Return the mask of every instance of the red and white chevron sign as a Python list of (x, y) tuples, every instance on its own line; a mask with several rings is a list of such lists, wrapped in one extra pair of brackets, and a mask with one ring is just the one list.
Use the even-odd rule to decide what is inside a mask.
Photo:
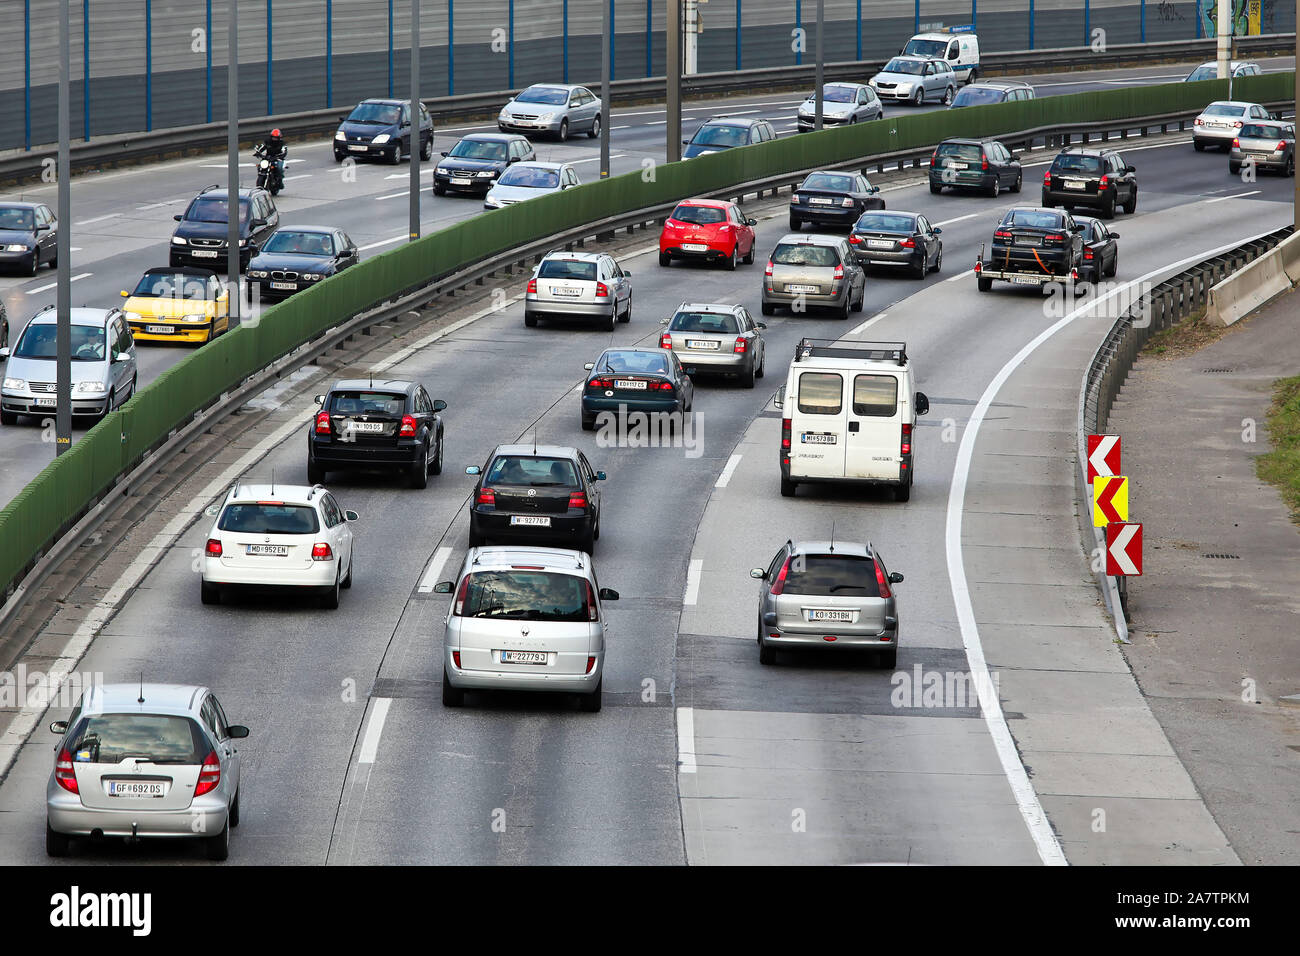
[(1140, 576), (1142, 572), (1142, 523), (1130, 523), (1114, 522), (1106, 525), (1106, 574), (1114, 576)]
[(1087, 435), (1087, 481), (1090, 485), (1096, 476), (1113, 476), (1121, 473), (1121, 450), (1120, 437), (1111, 435)]

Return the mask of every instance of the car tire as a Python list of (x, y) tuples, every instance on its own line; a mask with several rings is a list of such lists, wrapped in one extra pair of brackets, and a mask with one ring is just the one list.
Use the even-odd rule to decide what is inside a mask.
[(240, 820), (240, 795), (238, 790), (228, 812), (229, 818), (229, 825), (232, 827), (238, 827)]
[(757, 376), (757, 369), (751, 364), (747, 371), (741, 377), (741, 383), (744, 388), (750, 389), (754, 389)]
[(437, 453), (431, 470), (433, 475), (441, 475), (443, 466), (444, 438), (441, 432), (438, 437), (437, 446)]
[(977, 287), (980, 292), (991, 292), (993, 279), (981, 276), (977, 278)]
[(754, 244), (752, 241), (750, 247), (746, 254), (741, 260), (743, 264), (749, 265), (754, 263), (755, 254), (754, 253)]
[(603, 330), (611, 332), (615, 330), (618, 319), (617, 314), (617, 303), (615, 303), (603, 327)]
[(1229, 171), (1231, 175), (1236, 175), (1240, 173), (1241, 163), (1230, 160), (1228, 164)]
[(220, 604), (221, 594), (219, 586), (205, 581), (201, 581), (201, 603), (205, 605), (216, 605)]
[(429, 449), (427, 443), (422, 449), (418, 459), (409, 466), (408, 477), (410, 486), (415, 489), (425, 489), (428, 483)]
[(1285, 169), (1285, 175), (1289, 177), (1295, 177), (1295, 158), (1293, 154), (1288, 159)]
[(761, 665), (773, 665), (776, 661), (776, 652), (774, 648), (766, 644), (761, 637), (758, 641), (759, 659)]
[(767, 316), (771, 316), (775, 314), (775, 307), (771, 304), (765, 301), (761, 302), (761, 314)]
[(880, 668), (894, 670), (897, 665), (897, 645), (887, 650), (877, 651), (878, 665)]
[(1114, 218), (1116, 207), (1114, 195), (1105, 198), (1100, 209), (1100, 213), (1101, 217), (1108, 220)]
[(451, 707), (459, 707), (463, 706), (465, 693), (463, 689), (458, 688), (451, 684), (444, 669), (442, 680), (442, 702), (444, 706)]
[(972, 68), (968, 74), (966, 81), (967, 85), (977, 82), (978, 76), (978, 72), (976, 69)]
[(1000, 195), (1001, 189), (1000, 177), (995, 174), (992, 185), (987, 188), (987, 195), (991, 198), (996, 198)]
[(531, 328), (537, 327), (538, 323), (538, 319), (536, 315), (532, 313), (525, 312), (524, 319), (524, 323), (526, 327)]
[(326, 478), (326, 470), (309, 460), (307, 467), (307, 473), (308, 483), (312, 485), (323, 484)]
[(910, 500), (912, 485), (912, 480), (910, 476), (906, 483), (894, 487), (894, 500), (897, 502), (906, 502)]
[(435, 196), (444, 196), (447, 191), (445, 186), (440, 185), (435, 182), (432, 188), (432, 191)]
[(926, 276), (929, 270), (924, 251), (922, 248), (922, 257), (920, 261), (911, 271), (912, 277), (919, 280), (923, 280)]
[(1109, 267), (1104, 270), (1104, 275), (1108, 277), (1116, 276), (1118, 264), (1118, 255), (1117, 251)]
[(911, 99), (911, 104), (915, 107), (919, 107), (923, 105), (925, 101), (924, 88), (918, 88), (915, 92), (914, 96)]
[(320, 606), (326, 609), (333, 610), (339, 608), (340, 588), (339, 573), (336, 570), (336, 580), (332, 586), (327, 586), (321, 590), (320, 599)]
[(780, 486), (780, 492), (783, 497), (794, 497), (797, 489), (797, 483), (782, 476)]
[(1055, 208), (1055, 203), (1049, 199), (1046, 193), (1043, 193), (1040, 204), (1043, 208)]
[(763, 378), (765, 374), (765, 347), (762, 356), (760, 360), (758, 368), (755, 374), (757, 378)]
[(432, 149), (433, 144), (432, 140), (432, 136), (427, 140), (423, 141), (420, 150), (420, 156), (421, 160), (426, 162), (431, 160), (433, 150)]
[(737, 263), (737, 252), (738, 242), (733, 245), (733, 249), (727, 258), (723, 260), (723, 266), (728, 271), (735, 271)]
[(1131, 215), (1135, 213), (1137, 206), (1137, 190), (1135, 187), (1129, 200), (1124, 203), (1123, 208), (1126, 214)]
[(598, 113), (594, 118), (592, 127), (588, 134), (590, 138), (595, 139), (599, 137), (601, 132), (601, 118)]
[(353, 555), (350, 555), (349, 566), (347, 574), (343, 579), (340, 585), (342, 589), (351, 589), (353, 582), (353, 577), (355, 560)]
[(1017, 174), (1015, 182), (1009, 191), (1019, 194), (1022, 190), (1023, 178), (1023, 172)]
[(848, 320), (852, 307), (852, 292), (851, 288), (842, 306), (836, 310), (835, 317), (840, 320)]
[(932, 182), (930, 185), (930, 190), (931, 194), (936, 195), (941, 194), (943, 190), (943, 186)]
[(792, 214), (789, 218), (789, 227), (791, 231), (800, 231), (802, 228), (802, 220)]
[(673, 258), (668, 253), (660, 252), (659, 255), (659, 265), (662, 267), (670, 267)]
[(931, 271), (937, 274), (941, 271), (942, 259), (942, 245), (937, 252), (934, 264)]
[(560, 142), (564, 142), (568, 140), (569, 132), (569, 126), (567, 118), (562, 119), (557, 135)]
[(341, 163), (345, 157), (345, 154), (335, 150), (333, 156), (334, 154), (334, 161), (337, 163)]
[(851, 303), (851, 311), (855, 313), (860, 313), (863, 311), (865, 303), (865, 279), (864, 282), (863, 287), (859, 296), (855, 302)]
[(600, 711), (602, 706), (602, 691), (603, 679), (593, 692), (580, 696), (580, 704), (582, 711), (590, 713), (595, 713)]
[(0, 411), (0, 424), (8, 426), (16, 425), (18, 420), (18, 414), (16, 413), (4, 411)]
[(1199, 152), (1203, 152), (1206, 148), (1205, 143), (1199, 140), (1194, 139), (1193, 144), (1195, 151)]
[(946, 89), (944, 97), (942, 102), (944, 106), (951, 106), (955, 94), (953, 86), (946, 87)]
[(385, 157), (390, 165), (396, 165), (400, 163), (402, 152), (400, 141)]
[(40, 248), (33, 250), (30, 266), (28, 268), (28, 275), (32, 277), (36, 275), (40, 265)]
[(213, 861), (225, 861), (229, 855), (229, 834), (230, 826), (228, 820), (221, 832), (215, 836), (204, 838), (204, 845), (207, 858)]
[(595, 534), (594, 529), (589, 532), (580, 539), (578, 550), (583, 551), (590, 555), (594, 556), (595, 544)]
[(624, 311), (619, 320), (624, 323), (630, 323), (632, 312), (632, 305), (631, 300), (629, 297)]
[(468, 547), (481, 547), (485, 545), (487, 540), (485, 536), (476, 532), (471, 523), (468, 539)]
[(57, 270), (58, 262), (57, 245), (55, 251), (48, 263), (51, 271)]
[(47, 819), (46, 842), (46, 852), (48, 857), (60, 858), (68, 855), (71, 839), (66, 835), (53, 831)]
[(581, 418), (581, 428), (585, 431), (591, 431), (595, 429), (595, 418), (584, 415)]

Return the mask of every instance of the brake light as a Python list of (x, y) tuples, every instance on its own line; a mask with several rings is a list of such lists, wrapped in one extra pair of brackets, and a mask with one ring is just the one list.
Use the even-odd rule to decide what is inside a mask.
[(1084, 260), (1090, 260), (1094, 258), (1093, 250), (1089, 247), (1084, 248)]
[(841, 280), (844, 275), (844, 270), (842, 264), (838, 264), (835, 268), (833, 275), (834, 280)]
[(72, 755), (67, 747), (61, 749), (56, 760), (55, 779), (62, 788), (77, 795), (79, 790), (72, 761)]
[(914, 240), (910, 238), (907, 238), (900, 241), (899, 245), (903, 248), (915, 248), (915, 244)]
[(313, 561), (325, 561), (333, 559), (333, 555), (330, 545), (325, 542), (317, 542), (313, 544), (311, 555)]
[(892, 597), (892, 593), (889, 587), (887, 579), (879, 562), (873, 558), (873, 562), (878, 585), (879, 595), (882, 598), (888, 598)]
[[(1285, 151), (1286, 147), (1286, 141), (1279, 141), (1277, 145), (1274, 148), (1275, 151)], [(1236, 145), (1238, 141), (1234, 140), (1234, 145)]]
[(477, 497), (477, 503), (495, 506), (495, 490), (489, 487), (483, 487), (480, 491)]
[(1071, 277), (1072, 281), (1078, 281), (1079, 277), (1077, 268), (1073, 268), (1071, 271)]
[(671, 349), (672, 345), (672, 338), (670, 333), (663, 333), (661, 336), (660, 348)]
[(1194, 121), (1194, 126), (1200, 126), (1204, 124), (1204, 120), (1198, 116)]
[(989, 164), (986, 156), (982, 157), (981, 170), (988, 170)]
[(994, 233), (994, 238), (1008, 240), (1012, 239), (1012, 232), (1004, 230), (999, 230)]
[(609, 293), (608, 288), (604, 283), (597, 282), (595, 295), (598, 297), (608, 297)]
[(930, 164), (932, 167), (937, 165), (937, 148), (932, 154)]
[(205, 552), (208, 557), (221, 557), (223, 553), (222, 544), (220, 540), (215, 538), (209, 538), (206, 544)]
[(854, 245), (858, 245), (862, 243), (861, 237), (856, 234), (852, 234), (849, 239), (849, 242)]
[(1064, 242), (1065, 238), (1064, 234), (1048, 234), (1044, 236), (1044, 242)]
[(460, 651), (453, 651), (452, 654), (454, 665), (458, 669), (462, 668), (460, 656)]
[(401, 424), (399, 435), (403, 437), (415, 437), (417, 425), (414, 417), (409, 415), (402, 415)]
[(323, 410), (317, 413), (315, 421), (315, 433), (330, 435), (331, 431), (329, 413)]
[(571, 493), (568, 502), (568, 508), (573, 509), (587, 509), (587, 500), (585, 492), (580, 491)]
[(738, 337), (735, 342), (733, 352), (738, 354), (745, 353), (747, 349), (747, 342), (742, 338)]
[(773, 583), (770, 592), (773, 596), (778, 596), (782, 594), (790, 566), (790, 558), (787, 557), (777, 578)]
[(902, 424), (902, 430), (900, 452), (902, 456), (910, 455), (912, 450), (911, 445), (911, 437), (913, 425), (909, 424)]
[(1235, 121), (1232, 127), (1240, 129), (1243, 125), (1242, 121)]
[(529, 280), (526, 289), (526, 293), (531, 294), (537, 294), (537, 280), (534, 278)]
[(210, 751), (202, 763), (194, 792), (194, 796), (200, 796), (213, 790), (220, 784), (221, 772), (220, 764), (215, 751)]
[[(595, 656), (589, 656), (587, 663), (586, 673), (591, 673), (594, 668), (596, 660)], [(592, 611), (593, 616), (591, 620), (595, 620), (594, 613), (595, 615), (595, 610), (593, 606)]]
[[(595, 595), (589, 581), (586, 584), (586, 601), (589, 617), (589, 621), (598, 621), (597, 603)], [(589, 657), (588, 660), (587, 672), (590, 673), (595, 659), (594, 657)]]
[(787, 450), (791, 449), (791, 437), (792, 419), (783, 419), (782, 426), (782, 449)]
[(663, 381), (665, 382), (651, 382), (647, 383), (647, 387), (651, 390), (671, 391), (675, 388), (671, 382)]
[(613, 387), (613, 379), (592, 378), (588, 383), (588, 387), (595, 388), (603, 388), (608, 389)]
[(1106, 190), (1110, 186), (1108, 176), (1109, 175), (1103, 174), (1099, 182), (1099, 190)]
[(263, 505), (268, 505), (281, 506), (285, 503), (280, 500), (259, 500), (256, 504)]
[(765, 272), (765, 276), (770, 277), (773, 275), (773, 263), (770, 259), (766, 266)]
[[(464, 603), (467, 597), (469, 575), (466, 575), (461, 582), (456, 595), (454, 612), (458, 616), (462, 615)], [(456, 667), (460, 666), (459, 657), (457, 653), (456, 658)]]
[(1050, 188), (1052, 180), (1052, 175), (1050, 170), (1044, 173), (1043, 185)]

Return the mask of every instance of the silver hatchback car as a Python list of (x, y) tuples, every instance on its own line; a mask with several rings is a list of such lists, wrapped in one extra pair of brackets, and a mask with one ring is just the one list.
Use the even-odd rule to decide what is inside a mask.
[(524, 322), (527, 327), (535, 327), (539, 318), (588, 318), (597, 320), (598, 326), (612, 332), (616, 321), (630, 321), (632, 288), (631, 277), (612, 256), (601, 253), (567, 252), (553, 252), (546, 255), (538, 265), (527, 285), (524, 308)]
[(661, 335), (660, 347), (675, 351), (683, 364), (704, 372), (737, 377), (745, 388), (754, 388), (756, 378), (763, 378), (765, 371), (765, 342), (761, 333), (767, 325), (756, 321), (743, 306), (736, 304), (683, 303), (672, 316), (660, 322), (668, 327)]
[(103, 684), (88, 688), (78, 701), (69, 720), (52, 722), (49, 729), (59, 737), (54, 768), (47, 785), (47, 855), (66, 856), (73, 838), (122, 837), (132, 841), (149, 837), (200, 838), (210, 859), (225, 860), (229, 852), (229, 829), (239, 824), (240, 758), (235, 742), (248, 736), (248, 727), (230, 724), (216, 696), (207, 687), (169, 684)]
[(761, 310), (764, 315), (773, 315), (777, 306), (789, 307), (795, 314), (811, 307), (832, 308), (839, 318), (846, 319), (851, 311), (860, 313), (864, 307), (866, 275), (846, 237), (820, 234), (789, 233), (779, 240), (767, 264), (762, 294)]
[(601, 710), (606, 624), (603, 602), (619, 600), (618, 592), (599, 586), (590, 556), (579, 551), (529, 546), (470, 547), (457, 580), (441, 582), (434, 587), (435, 593), (456, 593), (446, 616), (443, 661), (442, 698), (445, 706), (462, 706), (466, 690), (517, 690), (577, 694), (585, 711)]
[(888, 572), (879, 553), (871, 545), (840, 541), (786, 541), (766, 568), (753, 568), (749, 575), (763, 582), (759, 597), (757, 639), (761, 664), (774, 664), (778, 648), (844, 648), (875, 651), (882, 667), (895, 667), (900, 624), (892, 585), (903, 582), (902, 574)]
[(1273, 171), (1289, 176), (1295, 176), (1295, 124), (1290, 122), (1270, 121), (1256, 121), (1244, 125), (1229, 147), (1229, 172), (1237, 175), (1245, 164), (1253, 164), (1256, 169)]

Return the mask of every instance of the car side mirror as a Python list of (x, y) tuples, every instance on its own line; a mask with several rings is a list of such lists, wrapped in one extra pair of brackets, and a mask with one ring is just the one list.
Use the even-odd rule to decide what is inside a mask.
[(900, 583), (904, 581), (904, 575), (897, 572), (893, 572), (889, 574), (888, 579), (890, 583)]
[(752, 227), (758, 225), (758, 221), (755, 219), (749, 219), (745, 221), (747, 225)]
[(268, 224), (267, 220), (263, 218), (259, 218), (252, 220), (252, 227), (260, 227), (264, 226)]
[(786, 386), (782, 385), (778, 389), (773, 398), (773, 405), (777, 408), (782, 408), (784, 400)]
[(441, 151), (441, 156), (445, 157), (449, 156), (449, 151)]
[(513, 164), (520, 161), (520, 157), (510, 157), (508, 160), (508, 164)]
[(61, 736), (67, 732), (68, 728), (68, 721), (53, 721), (49, 726), (49, 728), (52, 732)]
[(432, 593), (445, 594), (451, 593), (455, 582), (449, 581), (443, 581), (435, 584)]
[(595, 480), (599, 481), (603, 481), (607, 480), (606, 472), (602, 471), (596, 471), (595, 474)]
[(760, 323), (756, 323), (756, 328), (764, 331), (768, 326), (764, 323), (758, 322)]
[(47, 231), (52, 227), (47, 224), (38, 224), (36, 228), (37, 233)]
[(937, 226), (932, 228), (931, 232), (935, 235), (939, 235), (942, 234), (942, 228)]
[(697, 372), (697, 369), (694, 367), (687, 367), (683, 369), (685, 375), (693, 378)]
[(1136, 168), (1131, 165), (1127, 165), (1125, 171), (1128, 173), (1136, 173)]
[(178, 222), (182, 221), (182, 217), (183, 218), (181, 214), (174, 214), (173, 219)]
[(316, 405), (322, 405), (324, 401), (325, 395), (317, 395), (313, 398)]
[(598, 593), (601, 600), (604, 601), (618, 601), (620, 598), (619, 592), (610, 588), (600, 588)]
[(359, 515), (357, 512), (350, 510), (345, 510), (344, 513), (345, 519), (349, 522), (354, 522), (359, 520)]
[(131, 357), (128, 352), (115, 352), (113, 355), (113, 363), (128, 361)]
[(128, 298), (130, 294), (127, 290), (121, 290), (120, 295), (124, 298)]
[(928, 398), (924, 393), (918, 391), (915, 396), (915, 413), (922, 415), (928, 413), (930, 406)]
[(10, 355), (10, 348), (6, 346), (0, 349), (0, 360), (6, 360)]
[(481, 470), (480, 466), (472, 465), (466, 467), (465, 471), (467, 475), (477, 475), (481, 474)]
[(689, 145), (691, 141), (687, 140), (683, 140), (681, 145)]
[(760, 580), (765, 579), (766, 573), (764, 568), (754, 568), (749, 571), (750, 578), (758, 579)]
[(434, 412), (440, 412), (444, 410), (448, 407), (446, 402), (442, 400), (435, 400), (433, 403), (433, 408)]
[(671, 322), (671, 318), (665, 318), (661, 319), (659, 324), (665, 326)]
[(212, 517), (216, 517), (219, 513), (222, 507), (216, 504), (205, 509), (205, 516)]
[(594, 363), (588, 363), (583, 366), (586, 371), (592, 371), (594, 368)]
[(241, 739), (249, 737), (249, 728), (242, 725), (232, 725), (225, 728), (228, 737), (236, 739)]
[(871, 186), (868, 190), (868, 193), (872, 195), (879, 193), (879, 187), (875, 186)]
[(1119, 238), (1120, 236), (1121, 235), (1117, 232), (1111, 231), (1109, 234), (1110, 238)]

